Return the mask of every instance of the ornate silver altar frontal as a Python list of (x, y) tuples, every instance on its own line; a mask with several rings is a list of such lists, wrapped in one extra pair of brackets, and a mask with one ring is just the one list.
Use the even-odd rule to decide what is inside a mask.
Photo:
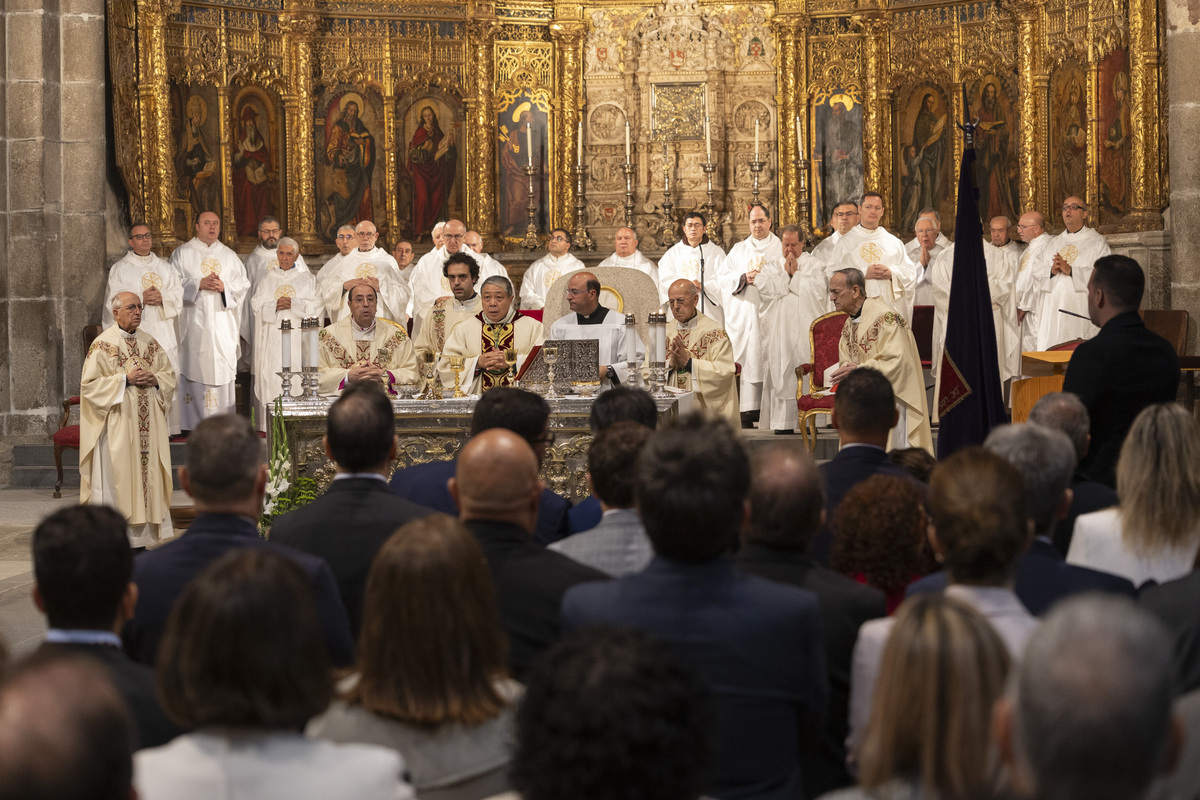
[[(459, 399), (427, 400), (393, 399), (399, 447), (393, 470), (424, 463), (454, 459), (468, 437), (476, 396)], [(589, 495), (585, 477), (587, 452), (592, 438), (588, 422), (593, 398), (566, 397), (546, 400), (551, 406), (550, 429), (556, 440), (547, 450), (540, 476), (552, 490), (575, 502)], [(322, 398), (316, 401), (285, 403), (282, 414), (292, 460), (292, 479), (307, 477), (315, 480), (321, 492), (329, 487), (336, 469), (326, 455), (323, 440), (326, 428), (326, 417), (333, 398)], [(677, 416), (678, 401), (674, 397), (656, 401), (660, 427)], [(268, 406), (269, 421), (275, 415)]]
[(521, 380), (522, 388), (541, 393), (548, 382), (548, 366), (543, 357), (546, 345), (556, 345), (558, 349), (558, 357), (555, 367), (555, 387), (560, 393), (567, 394), (570, 390), (570, 384), (575, 382), (596, 384), (597, 380), (599, 361), (597, 340), (560, 340), (550, 339), (545, 341), (533, 361), (525, 371)]

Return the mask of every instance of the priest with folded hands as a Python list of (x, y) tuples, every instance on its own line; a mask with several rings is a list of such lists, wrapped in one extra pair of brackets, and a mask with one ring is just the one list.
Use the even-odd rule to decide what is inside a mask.
[(350, 382), (358, 380), (380, 381), (391, 394), (395, 394), (394, 385), (418, 383), (418, 370), (414, 349), (404, 327), (392, 321), (377, 317), (378, 297), (376, 289), (368, 282), (353, 285), (348, 292), (351, 315), (322, 329), (319, 334), (318, 376), (320, 394), (336, 394)]
[(516, 314), (512, 284), (507, 278), (492, 276), (485, 279), (480, 287), (482, 309), (479, 314), (460, 321), (450, 332), (438, 366), (443, 385), (449, 387), (455, 382), (450, 360), (453, 355), (465, 358), (462, 371), (464, 391), (479, 395), (495, 386), (512, 386), (513, 370), (505, 360), (505, 350), (515, 349), (517, 358), (515, 369), (519, 371), (525, 359), (535, 346), (540, 346), (544, 338), (543, 326), (532, 318)]

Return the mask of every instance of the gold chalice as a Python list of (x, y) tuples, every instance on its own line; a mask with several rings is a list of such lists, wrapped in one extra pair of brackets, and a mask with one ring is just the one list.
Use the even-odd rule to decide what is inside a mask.
[(454, 374), (454, 381), (453, 398), (462, 398), (467, 396), (461, 390), (461, 374), (464, 368), (465, 357), (460, 355), (449, 356), (450, 367)]

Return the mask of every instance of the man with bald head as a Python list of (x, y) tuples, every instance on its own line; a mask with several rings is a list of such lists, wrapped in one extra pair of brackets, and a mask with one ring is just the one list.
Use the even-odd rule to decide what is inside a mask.
[(494, 259), (491, 265), (484, 265), (465, 244), (467, 229), (461, 220), (451, 219), (442, 228), (441, 236), (443, 244), (425, 254), (413, 268), (409, 281), (410, 290), (409, 315), (414, 319), (413, 336), (419, 336), (423, 316), (439, 299), (452, 296), (450, 283), (444, 272), (444, 266), (451, 255), (462, 252), (475, 258), (480, 267), (479, 278), (480, 283), (495, 274), (507, 279), (507, 272)]
[(1033, 278), (1035, 270), (1030, 265), (1050, 261), (1050, 248), (1053, 238), (1045, 231), (1045, 219), (1039, 211), (1029, 211), (1020, 216), (1017, 227), (1020, 238), (1025, 244), (1025, 249), (1019, 260), (1016, 281), (1016, 292), (1018, 323), (1022, 351), (1037, 351), (1041, 297)]
[(1007, 216), (998, 216), (991, 219), (989, 226), (989, 238), (990, 244), (1004, 251), (1013, 259), (1014, 263), (1018, 262), (1026, 247), (1020, 242), (1009, 238), (1009, 231), (1012, 224)]
[(691, 280), (678, 279), (668, 289), (668, 302), (673, 319), (666, 326), (667, 385), (680, 390), (695, 392), (699, 406), (713, 415), (723, 417), (737, 430), (741, 428), (733, 348), (726, 331), (698, 310), (699, 291)]
[(321, 272), (321, 287), (322, 297), (330, 320), (335, 323), (351, 317), (350, 292), (355, 285), (366, 283), (375, 290), (378, 301), (378, 316), (401, 325), (407, 324), (408, 285), (402, 276), (394, 258), (376, 244), (378, 237), (376, 226), (369, 219), (358, 223), (354, 231), (359, 246), (349, 252), (332, 267), (328, 264)]
[(600, 282), (592, 272), (580, 271), (571, 275), (566, 290), (568, 305), (572, 311), (552, 323), (549, 338), (559, 340), (595, 340), (598, 344), (598, 376), (602, 390), (629, 383), (631, 378), (628, 363), (641, 364), (645, 350), (640, 338), (636, 339), (635, 352), (629, 353), (626, 344), (624, 315), (612, 311), (599, 303)]
[(514, 677), (521, 680), (532, 661), (560, 637), (561, 625), (559, 611), (564, 593), (575, 584), (606, 579), (604, 574), (532, 542), (543, 486), (539, 477), (539, 461), (526, 439), (508, 430), (496, 428), (474, 434), (458, 456), (455, 474), (448, 482), (448, 490), (459, 508), (459, 516), (481, 544), (495, 587), (501, 619), (510, 644), (510, 668)]
[(241, 259), (219, 239), (221, 226), (219, 215), (207, 210), (200, 214), (195, 224), (195, 237), (173, 251), (170, 261), (183, 287), (179, 376), (180, 426), (185, 431), (191, 431), (203, 418), (233, 412), (235, 407), (235, 384), (240, 337), (242, 305), (249, 302), (250, 282)]
[(616, 233), (614, 239), (614, 253), (600, 263), (598, 267), (623, 267), (636, 269), (642, 272), (652, 279), (658, 289), (660, 302), (665, 302), (666, 298), (664, 290), (659, 281), (659, 273), (657, 265), (641, 253), (638, 247), (638, 237), (634, 230), (628, 227), (621, 227)]
[(484, 279), (493, 275), (499, 275), (509, 279), (508, 270), (499, 262), (483, 250), (483, 241), (481, 236), (477, 231), (469, 230), (465, 233), (464, 242), (465, 247), (461, 252), (466, 252), (478, 262), (481, 274)]
[(395, 384), (416, 384), (419, 376), (415, 353), (404, 327), (394, 322), (377, 316), (378, 296), (373, 285), (365, 280), (354, 285), (349, 291), (351, 315), (322, 329), (319, 333), (318, 373), (320, 394), (334, 394), (341, 391), (348, 383), (359, 380), (378, 381), (393, 395)]
[[(1065, 230), (1055, 238), (1039, 261), (1031, 264), (1034, 287), (1040, 298), (1037, 350), (1046, 350), (1055, 345), (1076, 339), (1089, 339), (1100, 330), (1088, 318), (1088, 303), (1089, 281), (1096, 260), (1112, 253), (1102, 234), (1085, 225), (1089, 215), (1085, 203), (1080, 197), (1072, 196), (1063, 201), (1062, 214)], [(1062, 311), (1085, 317), (1073, 316)]]

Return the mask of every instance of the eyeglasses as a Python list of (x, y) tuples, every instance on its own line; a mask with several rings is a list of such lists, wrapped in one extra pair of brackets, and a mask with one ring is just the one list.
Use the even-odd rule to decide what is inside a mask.
[(568, 296), (575, 297), (586, 294), (591, 290), (585, 289), (583, 290), (567, 288), (566, 293)]
[(356, 234), (338, 234), (336, 237), (337, 240), (341, 240), (346, 239), (346, 240), (354, 238)]
[(122, 307), (121, 311), (134, 311), (132, 310), (142, 311), (144, 307), (142, 304), (133, 304)]
[(1019, 224), (1016, 226), (1018, 230), (1023, 230), (1037, 227), (1038, 226), (1033, 224), (1027, 225), (1023, 225)]
[(152, 239), (152, 234), (149, 232), (142, 234), (133, 234), (129, 237), (134, 240), (148, 240)]
[(549, 237), (549, 241), (562, 242), (566, 242), (568, 241), (564, 236), (559, 235), (555, 236)]
[(1062, 207), (1062, 211), (1069, 211), (1074, 210), (1078, 211), (1082, 210), (1086, 210), (1085, 206), (1074, 204), (1064, 204)]

